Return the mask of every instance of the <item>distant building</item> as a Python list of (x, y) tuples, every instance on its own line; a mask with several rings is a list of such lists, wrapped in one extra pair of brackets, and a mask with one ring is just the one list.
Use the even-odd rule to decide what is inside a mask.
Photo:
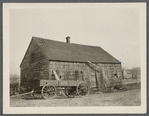
[(133, 77), (132, 73), (131, 72), (131, 71), (124, 69), (123, 71), (123, 75), (124, 79), (129, 79)]

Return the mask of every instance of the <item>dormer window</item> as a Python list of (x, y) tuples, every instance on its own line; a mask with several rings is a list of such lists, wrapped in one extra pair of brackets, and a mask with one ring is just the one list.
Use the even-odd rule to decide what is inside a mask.
[(31, 63), (34, 63), (35, 61), (35, 53), (32, 53), (31, 56)]

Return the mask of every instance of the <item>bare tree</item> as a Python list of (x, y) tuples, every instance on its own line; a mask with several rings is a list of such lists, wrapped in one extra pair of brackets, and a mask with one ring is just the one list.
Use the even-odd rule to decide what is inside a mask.
[(20, 78), (18, 74), (10, 74), (10, 84), (18, 83), (19, 85)]
[(132, 74), (134, 78), (138, 78), (136, 77), (140, 76), (141, 72), (141, 68), (139, 67), (134, 67), (136, 68), (132, 68), (131, 71)]

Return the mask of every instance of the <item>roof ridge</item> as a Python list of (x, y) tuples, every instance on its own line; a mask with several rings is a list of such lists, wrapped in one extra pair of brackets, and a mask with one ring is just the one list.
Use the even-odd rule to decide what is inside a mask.
[[(39, 37), (32, 36), (34, 37), (31, 38), (36, 39), (43, 39), (44, 40), (57, 42), (68, 44), (68, 43), (62, 41), (53, 40)], [(94, 47), (101, 48), (100, 46), (96, 46), (83, 44), (73, 43), (69, 43), (71, 45), (78, 45), (90, 47)]]

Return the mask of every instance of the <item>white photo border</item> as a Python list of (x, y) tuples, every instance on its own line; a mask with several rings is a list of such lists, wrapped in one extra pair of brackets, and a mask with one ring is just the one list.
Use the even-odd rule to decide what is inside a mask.
[[(147, 4), (145, 2), (143, 3), (3, 3), (3, 113), (6, 114), (134, 114), (138, 113), (139, 114), (146, 113), (147, 111), (147, 83), (147, 74), (146, 70), (147, 62), (146, 49), (147, 45), (146, 41), (147, 36), (146, 27), (146, 8)], [(54, 8), (57, 7), (100, 7), (98, 6), (107, 7), (136, 7), (140, 9), (140, 37), (141, 65), (141, 77), (144, 77), (142, 78), (141, 79), (141, 106), (115, 106), (85, 107), (10, 107), (9, 85), (9, 73), (10, 69), (9, 48), (9, 13), (11, 9), (33, 9), (48, 8), (49, 6)]]

